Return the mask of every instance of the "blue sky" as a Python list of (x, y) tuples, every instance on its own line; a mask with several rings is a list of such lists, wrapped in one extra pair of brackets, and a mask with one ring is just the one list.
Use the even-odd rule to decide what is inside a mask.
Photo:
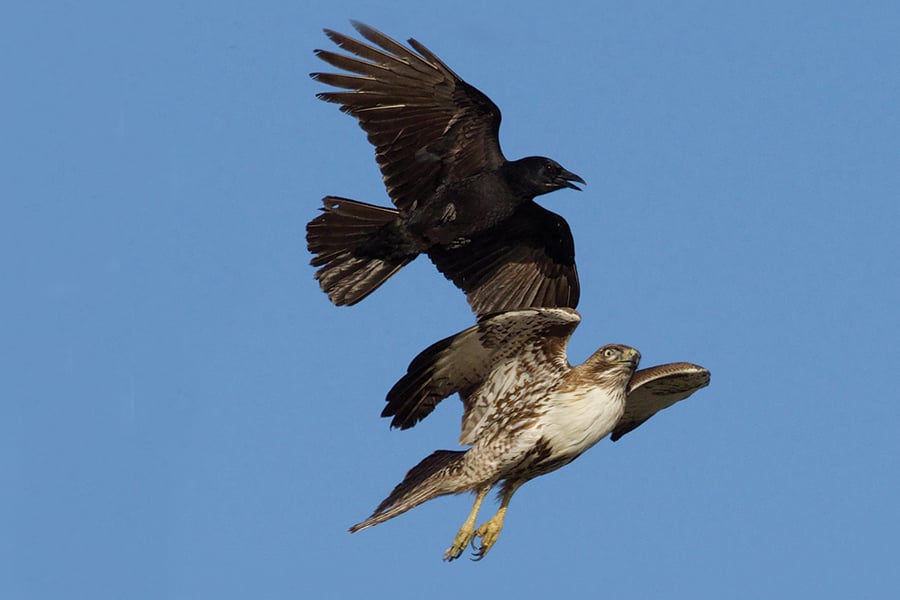
[[(0, 72), (4, 73), (0, 240), (3, 318), (0, 322), (0, 596), (7, 598), (268, 598), (329, 597), (457, 598), (461, 595), (737, 598), (780, 597), (888, 597), (900, 589), (896, 560), (900, 499), (897, 376), (900, 140), (900, 5), (892, 2), (621, 3), (459, 2), (440, 7), (402, 0), (381, 8), (361, 2), (36, 3), (3, 9)], [(628, 343), (642, 351), (644, 365), (687, 359), (712, 369), (712, 385), (616, 443), (603, 441), (570, 466), (525, 485), (514, 497), (501, 539), (483, 562), (439, 560), (471, 506), (469, 496), (438, 499), (378, 527), (350, 536), (345, 528), (367, 516), (410, 467), (436, 448), (455, 448), (461, 406), (452, 399), (410, 432), (391, 431), (379, 416), (385, 393), (420, 349), (474, 322), (462, 296), (422, 258), (357, 307), (334, 308), (316, 286), (303, 230), (326, 193), (388, 204), (371, 148), (352, 119), (313, 97), (321, 88), (306, 73), (323, 68), (311, 51), (328, 45), (322, 26), (350, 32), (350, 17), (370, 23), (398, 39), (415, 36), (502, 107), (501, 139), (506, 156), (549, 155), (588, 180), (584, 192), (561, 191), (540, 200), (572, 224), (582, 285), (582, 323), (569, 346), (576, 363), (606, 342)]]

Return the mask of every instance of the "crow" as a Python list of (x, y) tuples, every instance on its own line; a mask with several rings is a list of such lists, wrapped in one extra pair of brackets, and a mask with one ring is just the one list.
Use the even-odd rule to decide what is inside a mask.
[(366, 297), (422, 252), (427, 254), (440, 272), (464, 292), (476, 316), (529, 307), (577, 307), (580, 292), (571, 231), (565, 220), (534, 202), (534, 197), (564, 188), (578, 189), (584, 180), (549, 158), (534, 156), (508, 162), (499, 145), (500, 110), (486, 95), (467, 83), (416, 39), (408, 39), (409, 48), (368, 26), (352, 20), (353, 27), (372, 45), (325, 28), (325, 34), (348, 55), (319, 49), (314, 54), (343, 73), (310, 73), (312, 79), (341, 90), (317, 93), (319, 99), (340, 105), (340, 110), (355, 117), (373, 145), (386, 188), (396, 210), (335, 196), (324, 197), (322, 213), (307, 224), (307, 242), (318, 282), (335, 305), (353, 305)]

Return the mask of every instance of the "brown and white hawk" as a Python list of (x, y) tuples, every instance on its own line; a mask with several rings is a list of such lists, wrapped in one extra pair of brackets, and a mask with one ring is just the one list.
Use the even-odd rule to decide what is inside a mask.
[[(474, 553), (478, 559), (486, 555), (497, 540), (511, 496), (526, 481), (566, 465), (610, 433), (615, 441), (661, 411), (710, 383), (710, 372), (702, 367), (684, 362), (656, 366), (636, 371), (641, 353), (627, 346), (616, 344), (603, 346), (579, 366), (570, 366), (566, 354), (567, 341), (581, 319), (575, 310), (564, 308), (541, 308), (504, 312), (483, 319), (476, 325), (430, 346), (412, 361), (405, 376), (390, 390), (382, 416), (393, 418), (391, 425), (405, 430), (427, 416), (441, 400), (458, 392), (464, 407), (459, 444), (471, 447), (465, 451), (438, 450), (416, 465), (366, 520), (350, 528), (351, 533), (379, 524), (438, 496), (473, 491), (477, 495), (472, 510), (444, 556), (447, 561), (458, 558), (470, 542), (482, 538)], [(501, 507), (491, 519), (476, 529), (475, 524), (480, 506), (491, 488), (500, 483)]]

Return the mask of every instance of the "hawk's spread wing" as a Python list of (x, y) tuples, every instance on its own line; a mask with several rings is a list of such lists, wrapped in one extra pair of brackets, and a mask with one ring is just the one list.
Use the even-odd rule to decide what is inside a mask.
[(354, 26), (372, 46), (331, 30), (324, 30), (333, 42), (355, 57), (317, 49), (316, 54), (327, 63), (351, 74), (312, 73), (312, 77), (320, 82), (349, 91), (319, 93), (318, 98), (341, 105), (341, 110), (356, 117), (376, 150), (376, 156), (389, 195), (396, 206), (404, 211), (429, 198), (443, 182), (461, 180), (480, 171), (499, 168), (504, 161), (499, 142), (500, 110), (488, 97), (464, 81), (423, 45), (413, 39), (409, 39), (410, 49), (363, 23), (353, 22)]
[(530, 377), (549, 380), (562, 375), (569, 367), (565, 350), (568, 339), (581, 319), (577, 312), (569, 308), (512, 310), (483, 318), (478, 324), (432, 345), (417, 356), (410, 365), (407, 373), (387, 394), (387, 405), (381, 415), (393, 417), (392, 427), (409, 428), (427, 416), (442, 399), (458, 392), (464, 404), (461, 443), (466, 443), (493, 403), (503, 399), (504, 393)]
[(437, 246), (428, 251), (429, 256), (440, 271), (466, 294), (473, 311), (479, 315), (489, 312), (498, 312), (534, 306), (577, 308), (580, 290), (574, 255), (574, 244), (570, 228), (563, 218), (533, 202), (528, 202), (501, 225), (502, 231), (489, 229), (451, 246)]
[(625, 411), (612, 433), (611, 439), (615, 441), (642, 424), (658, 412), (688, 397), (698, 390), (708, 385), (710, 381), (710, 371), (695, 364), (681, 362), (655, 366), (635, 372), (628, 386)]

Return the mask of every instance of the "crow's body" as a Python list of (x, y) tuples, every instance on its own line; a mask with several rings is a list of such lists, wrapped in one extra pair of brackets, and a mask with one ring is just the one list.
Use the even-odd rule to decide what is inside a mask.
[(584, 181), (546, 157), (531, 157), (507, 162), (498, 143), (500, 111), (486, 96), (465, 82), (416, 40), (409, 40), (412, 50), (360, 23), (353, 24), (374, 47), (329, 30), (325, 32), (335, 43), (355, 56), (317, 50), (319, 58), (351, 74), (313, 73), (315, 80), (346, 90), (319, 94), (320, 99), (340, 104), (342, 110), (356, 117), (376, 149), (376, 157), (396, 210), (333, 196), (324, 198), (323, 213), (307, 225), (307, 239), (320, 285), (336, 305), (351, 305), (363, 299), (408, 262), (425, 252), (440, 271), (464, 291), (477, 315), (524, 307), (577, 307), (579, 288), (571, 233), (564, 219), (534, 203), (533, 197), (566, 187), (578, 189), (572, 182)]

